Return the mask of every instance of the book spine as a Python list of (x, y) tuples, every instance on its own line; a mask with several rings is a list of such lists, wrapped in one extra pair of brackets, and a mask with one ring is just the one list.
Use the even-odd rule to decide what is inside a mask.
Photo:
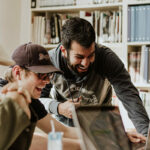
[(150, 5), (147, 5), (146, 8), (146, 32), (145, 30), (146, 34), (146, 41), (150, 41)]
[(131, 7), (128, 7), (128, 42), (132, 41), (131, 40)]
[(36, 0), (31, 0), (31, 8), (36, 8)]

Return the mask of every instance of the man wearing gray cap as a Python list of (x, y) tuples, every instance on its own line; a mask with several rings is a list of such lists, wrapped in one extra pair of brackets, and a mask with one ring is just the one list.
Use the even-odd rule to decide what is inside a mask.
[[(23, 88), (24, 92), (28, 91), (28, 94), (31, 99), (32, 100), (24, 101), (27, 106), (25, 110), (21, 108), (17, 105), (18, 109), (13, 111), (14, 112), (16, 111), (13, 116), (10, 116), (11, 119), (9, 120), (5, 117), (4, 121), (0, 120), (2, 124), (9, 124), (0, 129), (1, 135), (5, 136), (4, 139), (0, 138), (0, 149), (5, 150), (9, 149), (10, 150), (17, 149), (21, 150), (25, 150), (29, 149), (31, 142), (32, 137), (36, 124), (40, 128), (47, 133), (51, 131), (51, 127), (49, 123), (50, 120), (53, 120), (57, 131), (64, 131), (64, 137), (68, 137), (73, 139), (70, 143), (71, 149), (80, 149), (78, 141), (74, 140), (76, 138), (75, 129), (66, 127), (61, 124), (51, 117), (47, 112), (43, 106), (38, 99), (40, 97), (42, 89), (50, 82), (50, 78), (52, 77), (54, 72), (61, 72), (56, 68), (52, 64), (50, 60), (49, 56), (46, 50), (42, 46), (30, 43), (19, 46), (13, 53), (12, 58), (15, 63), (12, 67), (11, 72), (12, 81), (14, 81), (18, 86)], [(23, 116), (21, 124), (17, 129), (13, 130), (18, 124), (18, 122), (23, 114), (24, 118)], [(7, 93), (9, 89), (8, 87), (3, 88), (3, 93)], [(14, 138), (14, 132), (17, 132), (17, 134)], [(4, 110), (9, 112), (11, 110), (9, 109)], [(15, 89), (13, 85), (10, 89)], [(0, 106), (4, 106), (1, 103)], [(22, 97), (25, 99), (27, 98)]]

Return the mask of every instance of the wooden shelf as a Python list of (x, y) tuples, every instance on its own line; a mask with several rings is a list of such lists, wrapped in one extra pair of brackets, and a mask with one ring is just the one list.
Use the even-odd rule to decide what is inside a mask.
[(84, 5), (80, 5), (68, 6), (64, 6), (50, 7), (34, 8), (31, 9), (32, 12), (46, 12), (44, 11), (51, 12), (57, 12), (55, 11), (60, 12), (62, 12), (75, 11), (73, 12), (83, 10), (89, 10), (87, 11), (91, 10), (95, 9), (93, 10), (99, 9), (97, 10), (102, 9), (107, 9), (109, 8), (116, 9), (121, 6), (122, 6), (122, 3), (108, 3), (106, 4), (98, 4)]
[(140, 0), (142, 1), (138, 0), (140, 1), (136, 0), (137, 1), (133, 0), (129, 0), (127, 4), (130, 5), (139, 5), (146, 4), (150, 4), (150, 0), (142, 0), (144, 1)]
[(138, 88), (142, 89), (147, 88), (145, 89), (150, 89), (150, 84), (146, 83), (145, 84), (143, 83), (134, 83), (134, 85)]
[(122, 47), (123, 45), (123, 43), (99, 43), (101, 44), (108, 47)]
[(45, 48), (48, 49), (52, 49), (57, 47), (59, 45), (57, 44), (49, 44), (45, 45), (41, 45)]
[(139, 46), (146, 45), (150, 45), (150, 42), (128, 42), (127, 45), (130, 46)]

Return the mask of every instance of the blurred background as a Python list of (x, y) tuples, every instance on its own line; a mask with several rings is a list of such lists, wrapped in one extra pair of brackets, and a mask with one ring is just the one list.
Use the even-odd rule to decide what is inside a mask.
[[(0, 59), (3, 58), (7, 58), (9, 59), (12, 52), (16, 47), (22, 43), (27, 42), (28, 42), (30, 35), (30, 21), (27, 19), (30, 19), (30, 1), (28, 0), (0, 0)], [(3, 73), (6, 67), (2, 66), (0, 66), (0, 76), (3, 76)]]

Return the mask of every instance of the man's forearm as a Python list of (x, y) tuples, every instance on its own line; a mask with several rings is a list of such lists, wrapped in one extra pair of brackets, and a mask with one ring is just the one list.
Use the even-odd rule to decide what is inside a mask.
[(58, 115), (58, 109), (57, 109), (60, 102), (57, 101), (53, 99), (49, 98), (41, 98), (39, 99), (44, 106), (45, 108), (48, 112), (53, 114)]
[(63, 138), (63, 150), (81, 150), (80, 145), (80, 140), (74, 139)]
[(42, 150), (40, 149), (44, 150), (47, 150), (47, 146), (48, 136), (44, 134), (37, 133), (35, 132), (33, 136), (32, 142), (29, 150)]

